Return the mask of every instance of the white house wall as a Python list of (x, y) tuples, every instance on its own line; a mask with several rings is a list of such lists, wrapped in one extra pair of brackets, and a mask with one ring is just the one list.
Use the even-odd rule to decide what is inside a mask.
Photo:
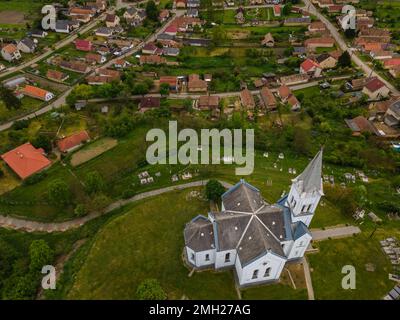
[[(213, 265), (215, 262), (215, 249), (207, 250), (199, 252), (196, 252), (188, 247), (186, 247), (187, 257), (189, 262), (193, 264), (197, 267), (201, 267), (209, 265)], [(207, 253), (209, 256), (209, 260), (206, 260)], [(193, 260), (193, 256), (194, 254), (194, 258)]]

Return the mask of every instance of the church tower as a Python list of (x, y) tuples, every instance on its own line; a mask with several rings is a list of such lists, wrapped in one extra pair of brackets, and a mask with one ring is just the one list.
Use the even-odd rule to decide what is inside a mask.
[(309, 226), (320, 199), (323, 195), (322, 176), (322, 158), (323, 150), (321, 149), (301, 174), (292, 180), (292, 185), (287, 199), (286, 206), (290, 208), (291, 213), (292, 223), (299, 221), (302, 221), (307, 227)]

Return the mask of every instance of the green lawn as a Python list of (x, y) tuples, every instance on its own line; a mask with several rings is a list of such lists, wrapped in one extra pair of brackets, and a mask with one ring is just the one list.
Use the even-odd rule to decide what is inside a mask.
[[(76, 276), (74, 284), (68, 295), (68, 299), (136, 299), (136, 287), (146, 278), (157, 278), (168, 295), (168, 299), (179, 299), (183, 296), (193, 299), (237, 299), (232, 271), (217, 272), (209, 271), (195, 273), (192, 277), (188, 277), (189, 271), (183, 264), (181, 256), (184, 244), (183, 239), (183, 231), (185, 224), (198, 214), (206, 214), (208, 210), (208, 201), (187, 198), (189, 191), (180, 191), (167, 194), (130, 206), (125, 214), (116, 218), (106, 225), (97, 235), (84, 264)], [(244, 290), (244, 298), (253, 299), (279, 299), (304, 298), (304, 289), (295, 290), (284, 284), (265, 286)]]
[[(381, 299), (394, 286), (394, 282), (388, 280), (388, 273), (391, 272), (391, 266), (389, 261), (382, 251), (378, 240), (384, 239), (377, 234), (371, 239), (369, 239), (370, 232), (365, 232), (356, 236), (349, 238), (337, 240), (328, 240), (313, 244), (320, 250), (319, 253), (309, 255), (308, 257), (312, 271), (311, 275), (316, 299)], [(342, 268), (346, 265), (351, 265), (355, 267), (356, 271), (356, 289), (352, 290), (344, 290), (341, 285), (342, 278), (346, 275), (341, 273)], [(366, 271), (365, 264), (372, 263), (375, 267), (375, 271), (371, 272)], [(397, 233), (389, 233), (391, 236)]]

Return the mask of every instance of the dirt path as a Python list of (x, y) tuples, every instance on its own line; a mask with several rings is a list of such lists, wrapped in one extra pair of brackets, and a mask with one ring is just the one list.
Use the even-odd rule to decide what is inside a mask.
[[(110, 205), (102, 211), (93, 212), (83, 217), (63, 222), (40, 222), (0, 215), (0, 227), (31, 232), (46, 232), (50, 233), (55, 232), (62, 232), (79, 227), (91, 220), (131, 203), (151, 197), (176, 190), (182, 190), (195, 187), (204, 186), (208, 180), (200, 180), (183, 184), (167, 187), (138, 194), (129, 199), (119, 200)], [(225, 188), (229, 188), (233, 185), (223, 181), (219, 181)]]

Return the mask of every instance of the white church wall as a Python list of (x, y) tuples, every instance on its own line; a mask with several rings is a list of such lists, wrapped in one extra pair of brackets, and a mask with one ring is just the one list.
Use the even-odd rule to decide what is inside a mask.
[(196, 266), (199, 267), (210, 265), (215, 263), (215, 249), (210, 249), (212, 250), (207, 250), (199, 252), (196, 253)]
[(294, 241), (293, 245), (291, 248), (289, 255), (287, 256), (289, 260), (303, 257), (306, 250), (312, 238), (309, 234), (304, 234), (303, 236)]
[[(232, 266), (235, 264), (236, 258), (236, 249), (231, 249), (233, 250), (228, 250), (216, 252), (215, 265), (216, 268), (222, 268)], [(226, 261), (226, 257), (228, 253), (229, 255), (229, 261)]]
[[(239, 282), (242, 285), (249, 284), (271, 280), (275, 280), (279, 279), (281, 273), (287, 259), (268, 252), (267, 254), (261, 257), (240, 269), (236, 268), (238, 274)], [(269, 267), (269, 273), (266, 275), (266, 271)], [(239, 277), (239, 272), (241, 273)]]

